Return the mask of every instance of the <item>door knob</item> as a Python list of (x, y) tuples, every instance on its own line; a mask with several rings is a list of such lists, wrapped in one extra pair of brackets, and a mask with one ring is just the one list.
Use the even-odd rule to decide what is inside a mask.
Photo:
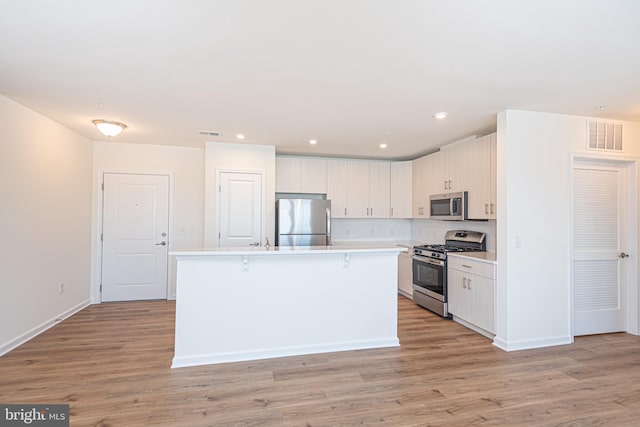
[(630, 255), (623, 252), (622, 251), (619, 255), (619, 258), (628, 258), (629, 256)]
[(249, 246), (260, 246), (260, 242), (255, 242), (253, 243), (249, 243)]
[(167, 242), (165, 241), (161, 241), (163, 242), (157, 243), (154, 245), (159, 245), (163, 246), (167, 245)]

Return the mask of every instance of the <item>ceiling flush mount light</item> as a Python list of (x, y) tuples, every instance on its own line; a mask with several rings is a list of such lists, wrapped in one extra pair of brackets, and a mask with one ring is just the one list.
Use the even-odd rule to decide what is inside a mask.
[(385, 149), (389, 146), (385, 143), (381, 143), (380, 145), (379, 143), (379, 148), (381, 149)]
[(315, 145), (319, 142), (315, 139), (309, 139), (308, 142), (311, 145)]
[(107, 120), (97, 119), (92, 121), (94, 124), (102, 134), (109, 137), (116, 136), (122, 132), (127, 126), (123, 123)]
[(439, 120), (441, 120), (447, 117), (448, 115), (448, 113), (446, 112), (438, 112), (434, 114), (433, 117)]
[(241, 140), (245, 139), (245, 135), (243, 134), (236, 134), (236, 138)]

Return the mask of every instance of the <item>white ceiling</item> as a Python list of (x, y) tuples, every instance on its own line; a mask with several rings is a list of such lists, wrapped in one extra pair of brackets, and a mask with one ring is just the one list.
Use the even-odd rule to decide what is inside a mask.
[[(123, 121), (129, 127), (113, 141), (122, 142), (201, 146), (205, 140), (236, 142), (235, 133), (247, 134), (243, 143), (275, 145), (278, 152), (377, 158), (412, 158), (447, 143), (495, 129), (496, 113), (508, 108), (593, 116), (640, 122), (640, 1), (634, 0), (383, 0), (109, 0), (6, 0), (0, 2), (0, 93), (94, 140), (104, 139), (90, 121), (99, 118)], [(431, 117), (437, 111), (449, 111), (449, 118), (440, 122)], [(221, 137), (202, 137), (197, 130), (220, 131)], [(309, 137), (320, 140), (316, 147), (306, 144)], [(381, 142), (389, 143), (385, 151), (377, 147)]]

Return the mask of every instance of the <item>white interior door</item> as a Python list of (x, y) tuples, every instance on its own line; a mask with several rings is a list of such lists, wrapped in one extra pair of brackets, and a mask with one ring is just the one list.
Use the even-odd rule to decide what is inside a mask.
[(168, 236), (169, 214), (169, 177), (165, 175), (154, 175), (108, 173), (104, 175), (103, 200), (103, 232), (101, 301), (114, 301), (158, 299), (167, 299)]
[(573, 170), (573, 209), (573, 308), (574, 336), (624, 331), (626, 323), (625, 296), (625, 272), (627, 261), (624, 254), (625, 243), (623, 239), (625, 227), (624, 221), (625, 169), (620, 167), (576, 164)]
[(255, 173), (220, 172), (219, 177), (219, 190), (220, 194), (219, 201), (219, 247), (235, 247), (260, 246), (262, 239), (262, 215), (263, 206), (262, 173)]

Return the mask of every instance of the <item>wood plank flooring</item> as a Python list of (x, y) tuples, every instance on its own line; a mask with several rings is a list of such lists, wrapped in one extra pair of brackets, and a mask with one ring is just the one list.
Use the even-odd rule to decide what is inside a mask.
[(451, 321), (439, 317), (414, 305), (409, 299), (399, 296), (399, 326), (400, 348), (353, 351), (188, 368), (171, 369), (175, 304), (169, 301), (114, 303), (91, 306), (17, 349), (0, 358), (0, 403), (70, 403), (71, 426), (283, 426), (387, 425), (391, 426), (464, 425), (604, 425), (619, 426), (640, 424), (640, 337), (622, 333), (578, 338), (573, 345), (508, 353), (497, 349), (487, 339)]

